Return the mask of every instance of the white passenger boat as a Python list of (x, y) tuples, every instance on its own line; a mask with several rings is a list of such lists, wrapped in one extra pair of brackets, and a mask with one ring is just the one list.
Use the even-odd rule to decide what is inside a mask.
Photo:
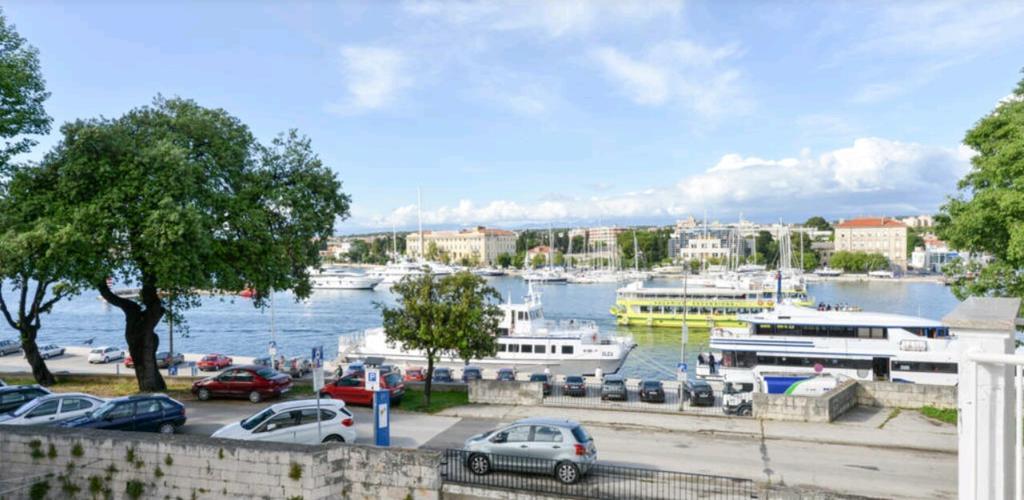
[(868, 276), (875, 278), (879, 278), (890, 279), (894, 278), (895, 276), (893, 272), (889, 270), (875, 270), (868, 272)]
[(838, 269), (832, 268), (825, 266), (814, 270), (814, 274), (818, 276), (825, 277), (837, 277), (843, 275), (843, 269)]
[(392, 262), (374, 272), (371, 275), (382, 279), (381, 283), (387, 285), (391, 285), (400, 281), (407, 276), (413, 276), (422, 275), (428, 270), (436, 276), (441, 276), (448, 275), (453, 273), (453, 269), (448, 266), (427, 261), (403, 261), (399, 262)]
[(479, 268), (472, 271), (473, 274), (478, 276), (485, 277), (490, 277), (503, 276), (507, 274), (506, 271), (500, 268), (492, 267), (482, 267), (484, 268)]
[(564, 272), (558, 269), (552, 268), (545, 268), (523, 273), (522, 278), (529, 283), (566, 283), (568, 280), (568, 275)]
[(957, 362), (959, 355), (957, 340), (941, 322), (913, 316), (865, 312), (829, 311), (782, 305), (768, 311), (738, 317), (747, 326), (739, 328), (716, 328), (711, 331), (710, 347), (720, 353), (715, 356), (721, 362), (714, 368), (698, 365), (697, 376), (719, 375), (729, 379), (731, 373), (753, 372), (756, 376), (762, 378), (776, 374), (826, 374), (841, 375), (858, 380), (882, 380), (915, 383), (953, 385), (957, 383)]
[[(636, 345), (632, 338), (603, 333), (593, 321), (570, 320), (554, 321), (545, 319), (540, 294), (533, 291), (532, 287), (524, 303), (518, 304), (508, 303), (499, 305), (504, 314), (496, 333), (497, 351), (496, 356), (470, 361), (475, 365), (490, 369), (513, 367), (521, 371), (549, 371), (553, 374), (574, 374), (593, 375), (598, 368), (604, 373), (616, 373)], [(425, 366), (426, 361), (421, 351), (407, 349), (400, 343), (389, 343), (383, 328), (375, 328), (356, 334), (339, 336), (339, 364), (370, 358), (383, 358), (386, 362), (407, 365)], [(446, 353), (439, 362), (440, 366), (461, 367), (465, 363), (453, 353)]]
[(339, 271), (325, 270), (311, 275), (310, 279), (313, 289), (320, 290), (371, 290), (384, 280), (381, 277), (346, 271)]

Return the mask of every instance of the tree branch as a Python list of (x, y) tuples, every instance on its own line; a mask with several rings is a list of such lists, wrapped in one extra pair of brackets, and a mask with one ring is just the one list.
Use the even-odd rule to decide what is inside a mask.
[(6, 301), (3, 295), (3, 283), (0, 279), (0, 310), (12, 328), (16, 330), (18, 329), (18, 325), (14, 320), (9, 311), (7, 306)]
[(21, 284), (20, 294), (19, 311), (19, 319), (18, 324), (24, 324), (26, 316), (25, 307), (27, 299), (27, 290), (28, 286), (27, 280), (23, 280)]
[(125, 311), (130, 310), (137, 312), (141, 310), (140, 306), (134, 301), (115, 295), (105, 280), (101, 280), (96, 289), (99, 291), (102, 298), (109, 303)]
[[(39, 280), (34, 294), (33, 295), (33, 300), (28, 312), (28, 318), (30, 322), (35, 322), (35, 320), (39, 314), (39, 305), (43, 300), (45, 295), (45, 291), (52, 281), (47, 281)], [(29, 280), (27, 276), (25, 280), (26, 286)]]

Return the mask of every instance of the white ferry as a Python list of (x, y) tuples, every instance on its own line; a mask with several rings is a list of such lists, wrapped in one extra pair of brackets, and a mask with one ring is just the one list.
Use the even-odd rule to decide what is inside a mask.
[(716, 328), (711, 331), (710, 347), (717, 352), (715, 369), (699, 364), (697, 374), (708, 377), (721, 376), (728, 380), (733, 376), (739, 379), (752, 373), (761, 380), (773, 374), (784, 375), (820, 373), (845, 376), (858, 380), (876, 380), (945, 385), (956, 385), (959, 354), (956, 339), (941, 322), (918, 317), (866, 312), (826, 311), (790, 306), (778, 306), (773, 310), (751, 315), (741, 315), (739, 319), (748, 325), (743, 328)]
[[(619, 370), (636, 344), (631, 337), (618, 336), (602, 333), (593, 321), (570, 320), (554, 321), (545, 319), (539, 293), (533, 292), (532, 287), (523, 304), (508, 303), (500, 305), (504, 314), (497, 331), (497, 352), (494, 357), (476, 360), (471, 360), (471, 364), (490, 369), (513, 367), (520, 371), (549, 371), (553, 374), (593, 375), (599, 368), (602, 373), (614, 373)], [(424, 366), (426, 361), (421, 351), (407, 350), (399, 343), (388, 343), (383, 328), (375, 328), (353, 335), (339, 336), (339, 363), (346, 363), (371, 357), (382, 358), (387, 362), (398, 364)], [(465, 363), (453, 353), (446, 353), (437, 364), (441, 366), (460, 367)]]
[(352, 272), (333, 270), (328, 270), (312, 273), (310, 279), (313, 289), (320, 290), (371, 290), (384, 280), (380, 277)]

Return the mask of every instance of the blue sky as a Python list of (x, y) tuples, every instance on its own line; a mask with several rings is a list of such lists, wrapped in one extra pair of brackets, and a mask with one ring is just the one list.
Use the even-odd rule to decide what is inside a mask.
[[(293, 127), (310, 136), (325, 163), (338, 172), (354, 202), (352, 217), (338, 225), (340, 233), (416, 226), (416, 187), (422, 187), (424, 216), (427, 226), (500, 226), (668, 222), (691, 213), (720, 219), (795, 220), (818, 214), (834, 217), (933, 212), (969, 166), (970, 153), (959, 145), (965, 130), (1012, 91), (1024, 66), (1024, 2), (676, 2), (569, 1), (411, 2), (76, 1), (16, 0), (4, 4), (6, 17), (38, 48), (51, 97), (46, 107), (57, 123), (83, 117), (116, 116), (158, 94), (187, 97), (237, 115), (263, 139)], [(37, 156), (56, 141), (55, 135), (42, 140)]]

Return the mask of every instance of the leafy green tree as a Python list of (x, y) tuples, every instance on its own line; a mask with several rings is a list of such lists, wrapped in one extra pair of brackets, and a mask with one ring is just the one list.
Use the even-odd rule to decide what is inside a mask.
[(381, 310), (385, 334), (389, 342), (401, 343), (404, 349), (420, 351), (427, 360), (427, 371), (425, 379), (424, 405), (429, 407), (432, 385), (432, 378), (435, 364), (442, 356), (452, 355), (464, 360), (495, 355), (495, 332), (502, 313), (494, 303), (500, 301), (500, 295), (481, 278), (466, 272), (460, 272), (439, 279), (429, 272), (421, 275), (407, 276), (391, 288), (398, 301), (394, 308), (381, 303), (374, 304)]
[(854, 252), (840, 251), (834, 253), (830, 260), (830, 267), (841, 269), (849, 272), (864, 273), (877, 270), (889, 269), (890, 265), (889, 261), (883, 256), (879, 254), (871, 254), (863, 252)]
[(429, 261), (436, 261), (441, 257), (441, 253), (436, 243), (432, 241), (428, 243), (426, 248), (424, 258)]
[(547, 262), (547, 256), (543, 254), (535, 254), (531, 260), (531, 264), (533, 268), (537, 268), (544, 267)]
[(16, 155), (28, 152), (37, 142), (31, 135), (44, 135), (50, 131), (51, 118), (45, 113), (43, 103), (49, 97), (40, 68), (37, 49), (33, 47), (18, 33), (13, 25), (9, 24), (0, 9), (0, 142), (0, 176), (7, 176), (10, 161)]
[(503, 268), (507, 268), (513, 265), (513, 256), (506, 252), (503, 252), (497, 256), (496, 261), (497, 265)]
[(920, 231), (911, 228), (908, 232), (906, 248), (907, 254), (908, 255), (912, 254), (915, 249), (919, 247), (923, 248), (925, 245), (923, 238)]
[[(41, 326), (41, 316), (50, 312), (56, 303), (78, 292), (78, 282), (63, 279), (71, 275), (75, 242), (61, 234), (53, 220), (45, 216), (48, 199), (44, 194), (52, 180), (42, 168), (26, 167), (14, 170), (0, 199), (0, 310), (8, 324), (19, 333), (21, 345), (36, 382), (46, 387), (56, 382), (39, 352), (36, 340)], [(9, 285), (17, 299), (10, 303), (3, 294), (3, 287)]]
[(370, 251), (369, 246), (364, 240), (357, 239), (352, 241), (351, 241), (349, 250), (347, 256), (349, 261), (355, 263), (363, 263), (368, 260)]
[(827, 220), (820, 216), (811, 216), (803, 225), (806, 227), (811, 227), (817, 230), (822, 231), (832, 231), (833, 227)]
[(971, 159), (972, 169), (958, 184), (959, 192), (948, 200), (936, 217), (937, 234), (953, 248), (977, 254), (989, 254), (994, 258), (987, 266), (961, 262), (949, 268), (954, 294), (959, 298), (975, 295), (988, 295), (1024, 297), (1024, 247), (1024, 123), (1024, 78), (1018, 84), (1010, 99), (1006, 99), (968, 131), (963, 142), (977, 153)]
[[(88, 242), (75, 271), (98, 289), (102, 297), (125, 314), (125, 335), (141, 391), (162, 391), (166, 386), (156, 367), (155, 353), (160, 341), (154, 330), (165, 313), (165, 296), (175, 297), (175, 312), (197, 305), (200, 292), (208, 289), (233, 294), (249, 287), (256, 292), (255, 305), (263, 306), (272, 290), (293, 289), (298, 298), (310, 295), (309, 268), (319, 266), (318, 242), (332, 235), (335, 221), (348, 215), (349, 199), (334, 174), (314, 155), (309, 140), (292, 131), (273, 140), (268, 146), (258, 144), (246, 126), (223, 110), (204, 108), (189, 100), (156, 98), (151, 105), (135, 109), (116, 119), (78, 120), (62, 126), (63, 139), (47, 157), (53, 180), (47, 214), (62, 223), (57, 232)], [(141, 288), (139, 300), (117, 296), (106, 282), (111, 276)]]
[(518, 269), (523, 269), (525, 265), (526, 261), (526, 251), (517, 251), (512, 260), (512, 266)]
[(771, 232), (764, 230), (758, 232), (755, 239), (756, 243), (756, 252), (758, 255), (758, 259), (757, 263), (769, 265), (777, 265), (778, 261), (778, 242), (774, 240)]
[(560, 251), (556, 251), (552, 258), (554, 266), (564, 266), (566, 263), (565, 255)]

